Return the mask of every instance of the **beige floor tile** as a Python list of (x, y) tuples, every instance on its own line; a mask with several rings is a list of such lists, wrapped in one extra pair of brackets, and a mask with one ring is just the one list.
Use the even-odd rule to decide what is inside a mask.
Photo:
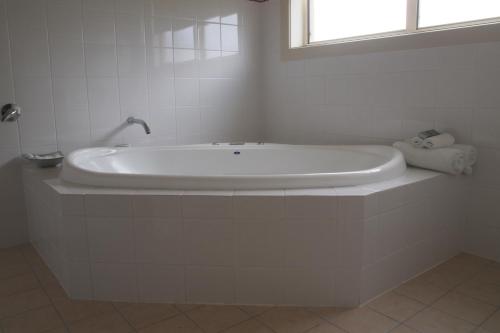
[(14, 317), (12, 317), (2, 320), (1, 323), (5, 333), (39, 333), (63, 328), (64, 326), (56, 311), (53, 307), (49, 306), (44, 308), (28, 311)]
[(189, 319), (183, 314), (171, 318), (139, 330), (139, 332), (144, 333), (204, 333), (193, 321)]
[(36, 269), (46, 269), (48, 268), (44, 261), (43, 260), (34, 248), (30, 246), (27, 247), (22, 249), (23, 256), (26, 261), (30, 266), (31, 268)]
[(61, 316), (66, 323), (71, 323), (102, 313), (106, 312), (115, 311), (112, 303), (101, 302), (87, 301), (83, 301), (64, 299), (59, 299), (53, 302)]
[(351, 333), (383, 333), (387, 332), (398, 325), (396, 321), (374, 311), (366, 307), (344, 311), (340, 313), (334, 318), (333, 323), (343, 329)]
[(174, 306), (181, 312), (186, 312), (202, 306), (204, 306), (201, 304), (175, 304)]
[(7, 296), (41, 287), (37, 279), (33, 273), (29, 273), (2, 280), (0, 284), (0, 297)]
[(483, 329), (488, 332), (493, 333), (495, 333), (500, 332), (500, 311), (498, 311), (485, 322), (484, 323), (481, 327)]
[(255, 320), (251, 319), (250, 319), (228, 329), (223, 331), (225, 333), (273, 333), (273, 331), (261, 323)]
[(423, 309), (426, 306), (424, 304), (417, 301), (404, 296), (393, 292), (390, 292), (384, 295), (383, 295), (369, 303), (367, 306), (391, 318), (401, 322), (411, 317), (419, 311)]
[(445, 290), (450, 290), (456, 287), (460, 284), (470, 279), (476, 272), (469, 270), (458, 270), (455, 266), (451, 266), (441, 265), (419, 276), (413, 280), (422, 281), (435, 285)]
[(351, 310), (353, 310), (349, 308), (327, 307), (313, 307), (307, 309), (312, 312), (321, 318), (330, 322), (333, 322), (338, 315), (343, 312)]
[(209, 333), (218, 332), (233, 326), (249, 318), (247, 314), (235, 306), (202, 306), (186, 313), (186, 315), (200, 326), (205, 331)]
[(40, 283), (43, 286), (49, 285), (55, 283), (59, 283), (58, 281), (51, 271), (47, 268), (42, 268), (44, 269), (38, 269), (34, 270), (34, 272)]
[(270, 306), (238, 306), (239, 308), (250, 316), (256, 316), (261, 314), (272, 309), (274, 307)]
[(329, 323), (327, 323), (325, 322), (307, 331), (307, 333), (344, 333), (347, 332)]
[(408, 326), (422, 333), (465, 333), (472, 332), (476, 327), (470, 323), (449, 315), (439, 310), (432, 308), (428, 308), (416, 315), (405, 323)]
[(27, 263), (23, 261), (19, 262), (10, 264), (0, 264), (0, 279), (6, 279), (20, 275), (28, 273), (32, 270), (31, 269)]
[(137, 329), (142, 328), (161, 321), (174, 316), (180, 313), (174, 306), (166, 304), (121, 303), (118, 303), (117, 306), (118, 310), (133, 327)]
[(458, 287), (457, 291), (470, 297), (475, 298), (496, 306), (500, 306), (500, 285), (490, 283), (486, 283), (480, 279), (475, 278), (466, 282)]
[(322, 323), (321, 319), (305, 309), (299, 308), (275, 308), (264, 313), (256, 318), (278, 333), (301, 333)]
[(500, 264), (494, 264), (487, 268), (478, 272), (476, 276), (475, 277), (476, 280), (482, 282), (482, 283), (495, 284), (500, 284)]
[(454, 266), (463, 270), (466, 269), (478, 271), (487, 267), (494, 263), (493, 261), (477, 256), (469, 254), (463, 253), (449, 260), (442, 265), (447, 266)]
[(24, 257), (20, 249), (16, 247), (12, 248), (2, 249), (0, 249), (0, 266), (6, 266), (20, 263), (24, 263), (25, 261)]
[(3, 318), (16, 315), (26, 311), (36, 309), (51, 304), (50, 300), (43, 290), (41, 288), (32, 290), (1, 298), (0, 299), (0, 318)]
[(397, 293), (408, 297), (418, 301), (427, 305), (432, 303), (445, 294), (446, 294), (447, 290), (439, 287), (433, 284), (417, 279), (405, 283), (394, 290)]
[(124, 333), (133, 332), (134, 330), (122, 317), (116, 310), (111, 312), (107, 312), (90, 317), (87, 318), (69, 325), (70, 331), (72, 333)]
[(495, 311), (496, 307), (461, 294), (455, 292), (451, 292), (440, 299), (432, 306), (439, 309), (442, 311), (468, 321), (475, 325), (479, 325)]
[(59, 283), (55, 283), (43, 286), (43, 288), (51, 300), (55, 302), (58, 301), (65, 300), (69, 300), (68, 296), (65, 291), (60, 285)]
[(390, 333), (420, 333), (409, 327), (404, 325), (401, 325), (399, 326), (393, 330), (390, 331)]

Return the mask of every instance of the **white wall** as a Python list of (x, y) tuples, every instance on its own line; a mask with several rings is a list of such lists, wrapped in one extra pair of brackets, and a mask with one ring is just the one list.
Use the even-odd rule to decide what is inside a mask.
[(280, 34), (279, 0), (272, 0), (264, 5), (265, 64), (264, 68), (266, 87), (265, 103), (266, 107), (267, 141), (307, 143), (382, 143), (389, 144), (398, 139), (414, 136), (418, 131), (433, 128), (450, 131), (462, 142), (472, 143), (480, 147), (480, 160), (472, 184), (466, 246), (468, 251), (500, 260), (500, 153), (500, 43), (482, 44), (360, 55), (320, 58), (301, 61), (283, 62), (280, 58), (279, 42)]
[[(145, 145), (160, 144), (178, 144), (236, 140), (256, 140), (260, 138), (259, 77), (259, 26), (258, 5), (245, 0), (0, 0), (0, 103), (17, 102), (24, 111), (19, 123), (0, 123), (0, 201), (2, 209), (0, 220), (0, 247), (26, 241), (25, 217), (17, 156), (25, 152), (43, 153), (59, 149), (66, 153), (80, 147), (126, 143)], [(153, 134), (147, 137), (139, 126), (125, 128), (122, 124), (128, 116), (138, 116), (150, 122)]]

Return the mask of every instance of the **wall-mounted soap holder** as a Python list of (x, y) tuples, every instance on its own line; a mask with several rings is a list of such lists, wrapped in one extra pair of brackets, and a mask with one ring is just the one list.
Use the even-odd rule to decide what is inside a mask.
[(59, 151), (47, 154), (22, 154), (25, 159), (30, 161), (40, 168), (49, 168), (58, 166), (63, 160), (64, 159), (64, 155)]
[(21, 115), (21, 108), (16, 104), (11, 103), (4, 105), (1, 110), (0, 113), (1, 119), (0, 117), (1, 122), (13, 122), (18, 120)]

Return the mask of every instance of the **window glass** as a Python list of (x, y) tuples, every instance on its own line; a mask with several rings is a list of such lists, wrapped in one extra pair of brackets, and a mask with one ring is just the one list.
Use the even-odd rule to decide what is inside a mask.
[(492, 18), (500, 17), (500, 0), (419, 0), (419, 20), (418, 24), (420, 28), (427, 27), (467, 22)]
[(339, 39), (343, 39), (389, 32), (406, 30), (406, 14), (407, 0), (382, 0), (378, 1), (372, 0), (310, 0), (310, 42), (316, 42)]

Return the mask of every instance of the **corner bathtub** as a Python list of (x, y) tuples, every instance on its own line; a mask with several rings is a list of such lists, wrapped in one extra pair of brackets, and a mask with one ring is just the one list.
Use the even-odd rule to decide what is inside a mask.
[(248, 144), (240, 145), (218, 144), (216, 145), (202, 145), (122, 148), (94, 148), (79, 150), (72, 153), (64, 160), (62, 179), (68, 182), (84, 185), (110, 187), (152, 189), (205, 190), (248, 190), (335, 187), (360, 185), (393, 179), (403, 174), (407, 167), (402, 154), (394, 148), (385, 146), (309, 146), (270, 144)]

